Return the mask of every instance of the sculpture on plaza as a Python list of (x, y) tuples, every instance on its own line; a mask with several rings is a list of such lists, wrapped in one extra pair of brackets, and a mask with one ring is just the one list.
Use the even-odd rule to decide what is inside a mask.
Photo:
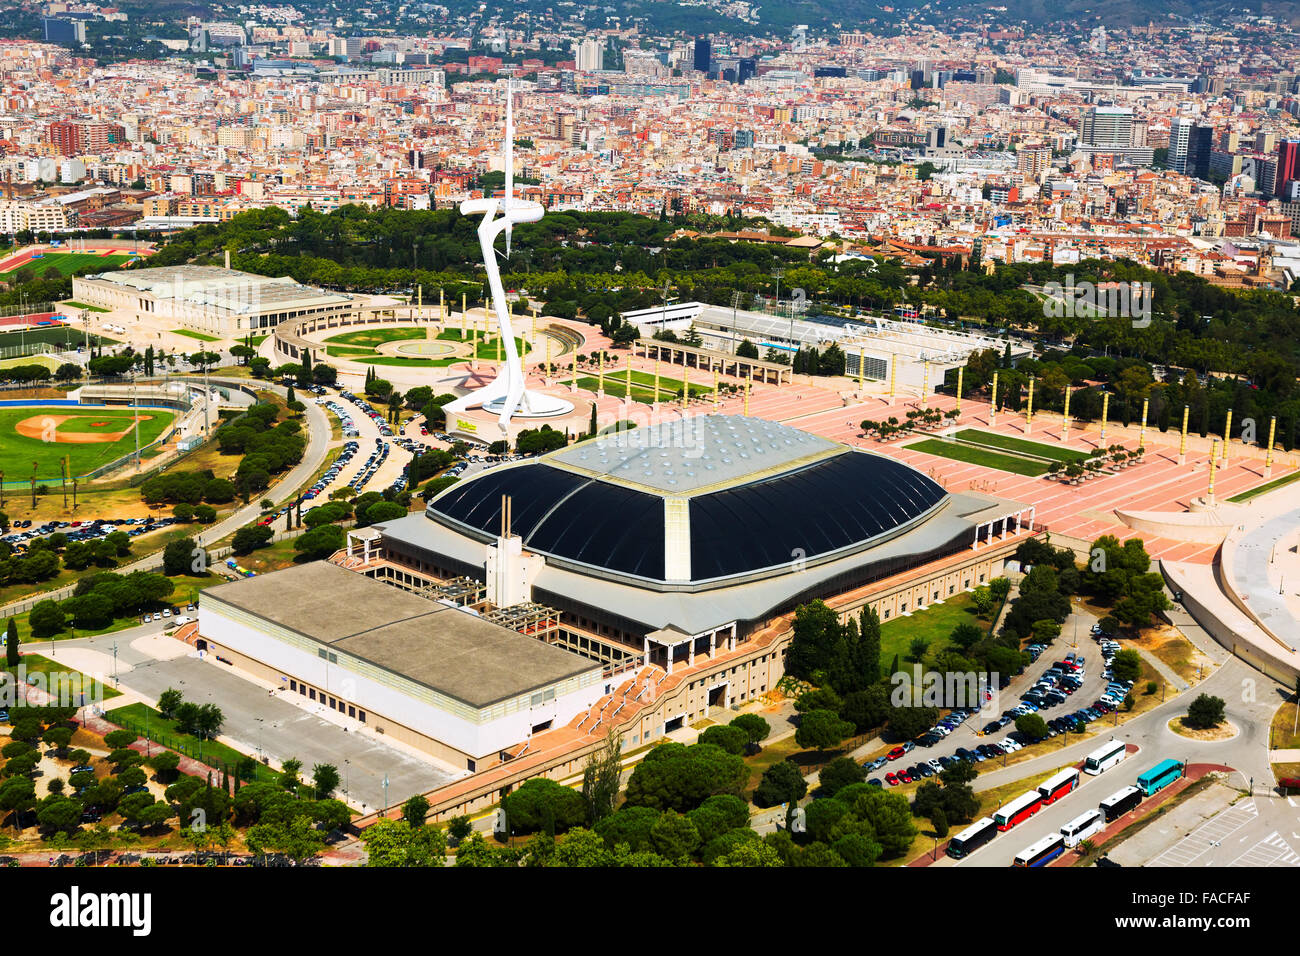
[(459, 208), (463, 215), (483, 214), (477, 229), (493, 307), (496, 315), (505, 362), (492, 382), (450, 403), (445, 408), (448, 413), (479, 407), (498, 416), (498, 424), (503, 434), (507, 433), (511, 417), (542, 418), (563, 415), (572, 411), (574, 405), (566, 400), (527, 388), (497, 261), (496, 240), (504, 233), (506, 259), (510, 254), (514, 224), (539, 221), (545, 213), (540, 203), (515, 197), (513, 178), (513, 92), (511, 83), (507, 80), (505, 125), (503, 146), (504, 190), (502, 196), (465, 200)]

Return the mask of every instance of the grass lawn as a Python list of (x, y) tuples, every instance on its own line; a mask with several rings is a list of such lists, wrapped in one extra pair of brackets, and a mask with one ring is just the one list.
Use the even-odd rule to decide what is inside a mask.
[[(20, 659), (28, 678), (35, 674), (45, 675), (46, 681), (44, 689), (57, 699), (67, 700), (67, 706), (80, 706), (84, 703), (92, 703), (98, 700), (106, 700), (121, 696), (119, 691), (103, 683), (97, 684), (93, 677), (71, 669), (66, 665), (34, 653), (24, 653)], [(111, 674), (100, 676), (111, 682)], [(79, 696), (84, 693), (84, 700)]]
[(1294, 734), (1293, 729), (1296, 725), (1296, 705), (1293, 700), (1282, 705), (1275, 714), (1271, 727), (1269, 745), (1269, 749), (1295, 749), (1300, 748), (1300, 734)]
[(74, 300), (68, 300), (61, 304), (62, 306), (94, 312), (101, 313), (106, 313), (110, 311), (109, 309), (79, 302)]
[(1150, 652), (1173, 670), (1184, 680), (1190, 683), (1195, 683), (1197, 676), (1197, 667), (1192, 662), (1196, 649), (1183, 637), (1174, 637), (1149, 648)]
[(931, 652), (946, 645), (951, 632), (961, 623), (971, 623), (987, 630), (989, 622), (978, 617), (974, 609), (972, 596), (964, 591), (945, 599), (943, 604), (929, 603), (924, 610), (915, 612), (909, 617), (899, 616), (883, 622), (881, 626), (881, 662), (890, 662), (896, 653), (901, 662), (906, 661), (911, 642), (918, 638), (928, 641)]
[(131, 257), (127, 255), (101, 255), (97, 253), (63, 252), (46, 251), (40, 258), (33, 258), (26, 264), (8, 272), (0, 273), (0, 276), (10, 276), (21, 269), (33, 269), (37, 276), (43, 276), (48, 269), (54, 268), (65, 276), (88, 266), (94, 266), (93, 272), (107, 271), (128, 261)]
[(974, 429), (964, 429), (956, 433), (955, 437), (963, 441), (1030, 455), (1038, 457), (1066, 462), (1087, 460), (1089, 456), (1083, 452), (1010, 436)]
[(253, 335), (248, 341), (254, 348), (258, 346), (270, 336), (268, 334)]
[(362, 346), (367, 351), (373, 351), (374, 347), (388, 342), (426, 338), (425, 328), (378, 328), (361, 330), (337, 334), (324, 340), (327, 345)]
[(1288, 475), (1275, 479), (1257, 487), (1229, 498), (1230, 502), (1243, 502), (1300, 479), (1300, 469)]
[[(605, 394), (620, 398), (626, 397), (627, 392), (625, 381), (621, 378), (615, 381), (606, 376), (604, 384)], [(654, 400), (654, 392), (650, 389), (640, 388), (634, 385), (631, 390), (631, 396), (634, 401), (645, 404), (651, 404)], [(580, 376), (578, 380), (578, 387), (593, 392), (597, 392), (600, 384), (597, 377)], [(669, 394), (661, 392), (659, 396), (661, 400), (667, 400), (671, 398)]]
[(191, 330), (183, 329), (172, 329), (173, 334), (178, 334), (202, 341), (207, 342), (215, 342), (221, 340), (217, 337)]
[[(106, 712), (105, 717), (109, 721), (146, 737), (146, 724), (148, 738), (164, 746), (199, 760), (211, 766), (224, 765), (232, 771), (245, 759), (254, 759), (216, 740), (201, 741), (197, 738), (179, 731), (174, 721), (164, 718), (157, 710), (142, 703), (134, 703)], [(274, 783), (279, 777), (278, 773), (257, 761), (256, 780)]]
[[(24, 481), (31, 476), (33, 462), (39, 463), (35, 473), (39, 482), (58, 485), (61, 477), (60, 458), (70, 456), (72, 475), (84, 475), (123, 456), (135, 448), (134, 429), (129, 428), (132, 418), (120, 410), (31, 405), (26, 407), (0, 409), (0, 471), (4, 471), (11, 485), (16, 478)], [(139, 414), (150, 416), (139, 423), (141, 446), (157, 439), (173, 420), (175, 413), (164, 409), (144, 409)], [(36, 419), (36, 427), (42, 429), (41, 420), (51, 418), (49, 435), (56, 437), (54, 441), (18, 434), (15, 426), (29, 419)], [(57, 435), (116, 432), (127, 428), (126, 434), (116, 440), (92, 442), (58, 441)]]
[(975, 464), (994, 469), (1032, 477), (1040, 476), (1047, 472), (1047, 464), (993, 451), (976, 448), (939, 438), (929, 438), (907, 444), (908, 449), (952, 460)]

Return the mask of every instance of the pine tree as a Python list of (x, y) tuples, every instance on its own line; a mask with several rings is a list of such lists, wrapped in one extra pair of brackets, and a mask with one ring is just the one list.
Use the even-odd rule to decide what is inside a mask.
[(20, 660), (18, 634), (15, 620), (11, 617), (7, 621), (6, 636), (6, 656), (7, 666), (11, 669), (17, 668)]
[(868, 685), (876, 683), (880, 677), (879, 673), (881, 642), (880, 620), (878, 614), (869, 606), (865, 606), (860, 617), (859, 661), (862, 672), (866, 678)]
[(597, 418), (597, 406), (595, 402), (591, 403), (590, 424), (589, 433), (591, 436), (595, 436), (598, 427)]

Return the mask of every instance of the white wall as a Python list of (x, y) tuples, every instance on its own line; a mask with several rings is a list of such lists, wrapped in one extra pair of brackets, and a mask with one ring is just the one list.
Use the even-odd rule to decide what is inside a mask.
[(218, 607), (206, 606), (201, 600), (199, 611), (199, 635), (330, 693), (368, 712), (367, 725), (373, 726), (385, 717), (479, 759), (525, 741), (532, 727), (550, 720), (560, 727), (591, 706), (601, 696), (605, 685), (603, 681), (583, 687), (536, 707), (531, 707), (493, 719), (472, 720), (411, 696), (420, 693), (423, 687), (412, 683), (412, 695), (373, 680), (345, 666), (345, 655), (338, 651), (338, 663), (329, 663), (311, 651), (303, 650), (233, 618)]

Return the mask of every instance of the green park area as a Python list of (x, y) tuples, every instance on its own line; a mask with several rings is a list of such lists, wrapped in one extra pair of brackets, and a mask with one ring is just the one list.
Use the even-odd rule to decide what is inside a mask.
[(218, 337), (205, 334), (196, 331), (178, 328), (171, 330), (174, 334), (178, 334), (204, 342), (212, 342), (219, 341)]
[[(0, 468), (7, 484), (28, 480), (34, 474), (39, 482), (58, 482), (62, 476), (60, 461), (66, 456), (70, 458), (71, 475), (82, 476), (135, 450), (136, 440), (133, 415), (124, 409), (89, 409), (77, 406), (30, 406), (0, 409)], [(173, 411), (149, 408), (140, 410), (139, 443), (142, 447), (158, 438), (170, 425), (174, 417)]]
[(976, 429), (963, 429), (954, 436), (959, 441), (993, 448), (1037, 458), (1060, 461), (1068, 463), (1072, 461), (1086, 461), (1089, 457), (1087, 453), (1072, 449)]
[(90, 266), (93, 272), (107, 271), (128, 261), (133, 257), (126, 255), (104, 255), (94, 252), (46, 252), (38, 258), (34, 258), (19, 267), (0, 274), (0, 278), (8, 278), (25, 269), (33, 270), (38, 277), (43, 277), (48, 270), (53, 269), (66, 276)]
[(900, 661), (907, 661), (913, 641), (922, 640), (928, 644), (928, 653), (941, 649), (948, 644), (951, 633), (960, 624), (974, 624), (986, 630), (989, 624), (978, 616), (971, 594), (964, 591), (944, 599), (943, 603), (929, 602), (924, 609), (914, 611), (908, 616), (899, 615), (881, 623), (881, 660), (888, 663), (896, 654)]
[(1047, 462), (936, 437), (930, 437), (907, 445), (907, 449), (935, 456), (1026, 476), (1035, 477), (1045, 474), (1048, 470)]
[[(21, 664), (29, 684), (34, 675), (41, 675), (44, 679), (42, 688), (60, 702), (66, 701), (66, 706), (78, 706), (98, 700), (107, 700), (121, 696), (121, 692), (108, 685), (112, 680), (112, 674), (88, 675), (72, 669), (66, 665), (35, 653), (24, 653), (21, 657)], [(106, 682), (100, 687), (93, 686), (96, 680)], [(84, 693), (84, 700), (79, 696)]]
[[(104, 715), (107, 720), (163, 746), (212, 766), (227, 766), (232, 772), (239, 767), (255, 768), (256, 780), (262, 782), (276, 782), (279, 778), (279, 773), (249, 756), (216, 740), (204, 740), (180, 731), (176, 721), (165, 717), (157, 710), (142, 703), (133, 703), (109, 711)], [(248, 779), (241, 773), (241, 779)]]

